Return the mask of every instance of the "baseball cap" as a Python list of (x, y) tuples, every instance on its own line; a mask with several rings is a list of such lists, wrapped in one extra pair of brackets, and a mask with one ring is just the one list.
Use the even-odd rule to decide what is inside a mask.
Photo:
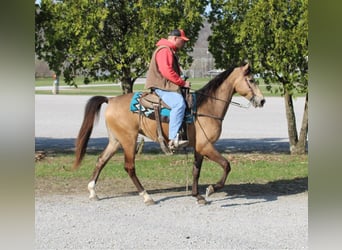
[(169, 36), (175, 36), (179, 37), (183, 40), (185, 41), (189, 41), (189, 38), (187, 38), (183, 29), (174, 29), (176, 30), (172, 30), (169, 34)]

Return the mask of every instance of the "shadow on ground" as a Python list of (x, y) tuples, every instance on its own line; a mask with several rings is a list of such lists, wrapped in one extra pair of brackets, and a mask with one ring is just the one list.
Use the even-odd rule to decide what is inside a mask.
[[(224, 193), (230, 196), (251, 196), (274, 195), (280, 196), (283, 195), (289, 195), (302, 193), (308, 191), (308, 177), (302, 177), (289, 180), (279, 180), (270, 182), (263, 184), (246, 183), (242, 184), (228, 184), (222, 189), (217, 192)], [(182, 186), (180, 187), (175, 187), (154, 189), (150, 189), (147, 191), (151, 194), (182, 192), (184, 192), (186, 187)], [(199, 192), (204, 195), (209, 184), (199, 185)], [(123, 193), (123, 195), (127, 194), (131, 195), (136, 194), (135, 190), (134, 192), (127, 192)], [(191, 187), (189, 187), (190, 193), (191, 191)]]
[[(289, 153), (289, 144), (287, 140), (283, 138), (271, 138), (249, 139), (241, 138), (243, 139), (224, 139), (218, 140), (215, 145), (217, 149), (221, 152), (230, 153), (271, 153), (269, 152), (278, 153)], [(35, 140), (35, 147), (36, 151), (44, 151), (67, 152), (74, 150), (75, 138), (54, 138), (37, 137)], [(87, 151), (102, 151), (108, 143), (108, 138), (91, 138), (89, 141)], [(145, 141), (143, 152), (162, 152), (159, 144), (155, 142), (150, 142)]]
[[(251, 205), (257, 203), (275, 201), (281, 196), (300, 194), (308, 191), (308, 177), (298, 178), (290, 180), (279, 180), (263, 184), (255, 184), (251, 183), (241, 184), (228, 184), (221, 190), (209, 197), (209, 203), (213, 203), (225, 201), (229, 201), (227, 205), (222, 205), (222, 207), (227, 207), (241, 205)], [(153, 195), (166, 194), (166, 196), (160, 199), (155, 199), (156, 203), (163, 202), (169, 200), (176, 199), (188, 196), (191, 197), (191, 186), (187, 192), (183, 185), (182, 187), (175, 187), (152, 189), (147, 189), (148, 193), (154, 198)], [(100, 200), (115, 199), (115, 198), (138, 195), (136, 191), (130, 191), (129, 192), (125, 192), (116, 195), (100, 196)], [(208, 185), (199, 185), (199, 193), (204, 196)], [(244, 201), (232, 202), (237, 199), (244, 199)]]

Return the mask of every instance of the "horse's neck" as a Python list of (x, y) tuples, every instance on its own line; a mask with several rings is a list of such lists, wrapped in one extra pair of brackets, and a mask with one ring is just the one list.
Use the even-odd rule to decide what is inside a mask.
[(234, 95), (234, 90), (232, 82), (230, 82), (228, 77), (221, 85), (213, 94), (213, 96), (209, 97), (206, 105), (202, 105), (201, 110), (206, 113), (209, 112), (213, 115), (217, 117), (219, 117), (223, 119), (227, 111), (233, 95)]
[(234, 88), (233, 84), (232, 79), (231, 80), (229, 76), (221, 85), (217, 90), (215, 94), (219, 99), (221, 99), (225, 100), (229, 104), (231, 100), (233, 95), (234, 95)]

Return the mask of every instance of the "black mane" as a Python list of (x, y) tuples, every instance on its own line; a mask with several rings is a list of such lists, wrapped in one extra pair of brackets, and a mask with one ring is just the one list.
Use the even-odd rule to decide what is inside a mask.
[(234, 67), (233, 67), (229, 69), (228, 69), (221, 73), (211, 80), (204, 86), (200, 89), (196, 91), (195, 90), (196, 96), (196, 102), (197, 106), (200, 106), (208, 97), (213, 96), (214, 96), (214, 94), (218, 88), (231, 73), (233, 71)]

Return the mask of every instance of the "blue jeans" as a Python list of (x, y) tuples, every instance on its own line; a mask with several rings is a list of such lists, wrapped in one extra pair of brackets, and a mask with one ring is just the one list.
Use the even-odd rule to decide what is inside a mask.
[(181, 127), (184, 116), (186, 105), (186, 104), (183, 97), (180, 93), (162, 90), (160, 89), (155, 89), (155, 91), (158, 95), (171, 109), (170, 113), (169, 126), (169, 138), (170, 140), (175, 139), (180, 128)]

